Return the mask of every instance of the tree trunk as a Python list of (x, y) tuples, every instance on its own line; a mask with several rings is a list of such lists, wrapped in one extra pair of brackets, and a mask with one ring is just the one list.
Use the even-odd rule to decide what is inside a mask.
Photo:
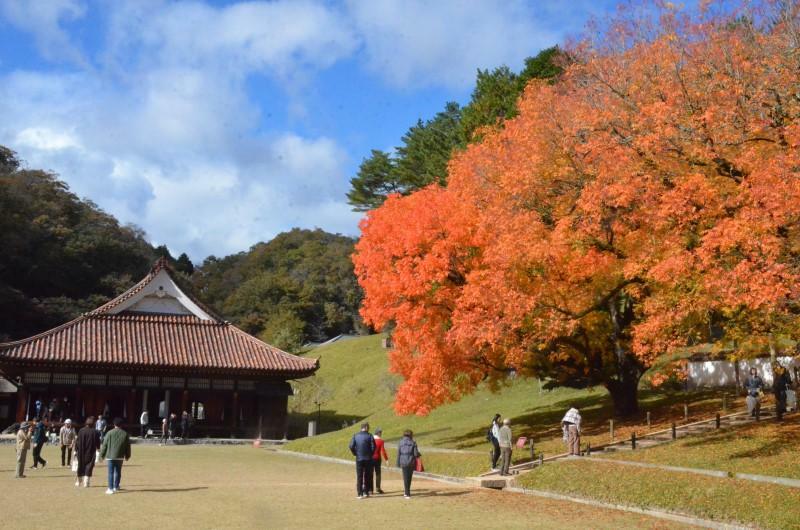
[(620, 380), (615, 379), (607, 382), (605, 385), (611, 396), (614, 410), (615, 417), (630, 417), (638, 412), (638, 384), (640, 377), (639, 375), (628, 373)]

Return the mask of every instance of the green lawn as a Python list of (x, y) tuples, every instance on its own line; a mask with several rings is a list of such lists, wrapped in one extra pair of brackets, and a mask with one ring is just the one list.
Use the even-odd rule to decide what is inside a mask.
[(729, 522), (742, 522), (764, 528), (786, 529), (800, 528), (800, 490), (788, 487), (727, 478), (718, 478), (623, 466), (612, 463), (571, 460), (545, 466), (519, 477), (518, 484), (523, 487), (551, 491), (590, 498), (602, 501), (648, 508), (656, 508), (692, 514), (703, 518)]
[[(523, 435), (534, 438), (537, 452), (553, 455), (564, 452), (559, 423), (566, 409), (573, 403), (580, 407), (584, 420), (584, 442), (595, 446), (609, 441), (608, 420), (613, 416), (608, 392), (602, 388), (583, 390), (566, 389), (542, 390), (538, 381), (521, 379), (511, 381), (496, 394), (483, 387), (458, 402), (439, 407), (426, 417), (397, 416), (392, 409), (393, 391), (398, 379), (388, 374), (387, 350), (381, 347), (381, 334), (338, 342), (312, 350), (307, 355), (321, 358), (321, 367), (317, 376), (301, 381), (295, 385), (298, 392), (292, 403), (295, 433), (304, 433), (307, 419), (316, 418), (314, 400), (318, 388), (327, 388), (328, 397), (322, 407), (322, 432), (331, 431), (320, 436), (295, 440), (288, 445), (291, 450), (348, 458), (347, 444), (356, 427), (342, 428), (342, 422), (367, 419), (373, 427), (381, 427), (388, 442), (396, 441), (405, 428), (412, 429), (421, 447), (451, 448), (470, 451), (475, 454), (426, 454), (424, 459), (427, 470), (458, 476), (471, 476), (487, 470), (489, 445), (484, 435), (495, 412), (511, 418), (514, 437)], [(683, 421), (683, 401), (691, 399), (689, 422), (719, 411), (721, 401), (717, 393), (692, 394), (641, 391), (641, 411), (640, 417), (616, 421), (615, 429), (618, 439), (629, 437), (631, 431), (646, 432), (645, 411), (651, 410), (652, 430), (667, 427), (672, 420)], [(529, 452), (517, 450), (515, 458), (522, 461)]]
[(56, 449), (49, 445), (43, 454), (51, 463), (43, 470), (29, 471), (26, 479), (13, 479), (14, 450), (12, 445), (1, 445), (0, 450), (0, 479), (4, 486), (1, 507), (3, 525), (8, 528), (50, 529), (57, 528), (156, 528), (160, 529), (307, 528), (455, 529), (497, 527), (512, 529), (535, 528), (670, 528), (679, 526), (643, 516), (530, 497), (505, 495), (490, 491), (469, 489), (418, 479), (413, 484), (415, 498), (402, 499), (399, 474), (385, 472), (384, 489), (388, 494), (367, 500), (356, 500), (353, 467), (309, 461), (250, 447), (198, 446), (133, 446), (133, 459), (123, 467), (122, 493), (111, 496), (104, 495), (105, 468), (98, 467), (92, 488), (74, 488), (72, 472), (56, 466)]
[(796, 415), (788, 415), (784, 424), (770, 420), (736, 429), (724, 429), (700, 436), (693, 436), (681, 439), (672, 444), (664, 445), (633, 452), (615, 453), (607, 458), (678, 466), (720, 470), (734, 472), (768, 475), (800, 479), (800, 418)]

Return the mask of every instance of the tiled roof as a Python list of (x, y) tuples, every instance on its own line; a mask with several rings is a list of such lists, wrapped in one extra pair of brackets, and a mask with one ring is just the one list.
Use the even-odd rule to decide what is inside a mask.
[(192, 315), (167, 315), (123, 312), (115, 315), (99, 314), (87, 314), (56, 328), (30, 338), (0, 345), (0, 362), (20, 363), (75, 364), (86, 366), (133, 366), (140, 368), (196, 369), (220, 372), (255, 372), (265, 375), (278, 375), (292, 378), (310, 375), (318, 368), (318, 360), (299, 357), (285, 352), (263, 342), (228, 323), (203, 320)]
[(218, 372), (239, 373), (243, 372), (294, 378), (311, 375), (318, 367), (318, 360), (295, 356), (265, 343), (223, 320), (190, 295), (186, 295), (213, 319), (204, 319), (192, 314), (163, 314), (113, 310), (142, 291), (164, 269), (172, 278), (172, 272), (166, 260), (161, 258), (146, 277), (127, 291), (104, 305), (72, 321), (35, 336), (22, 340), (0, 344), (0, 363), (96, 366), (123, 368), (184, 370), (191, 369)]

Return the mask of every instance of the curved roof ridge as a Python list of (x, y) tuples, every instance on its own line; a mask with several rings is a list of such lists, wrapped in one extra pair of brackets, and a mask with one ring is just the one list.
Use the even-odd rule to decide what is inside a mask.
[(29, 337), (12, 341), (4, 342), (0, 343), (0, 350), (5, 348), (27, 343), (42, 339), (59, 332), (65, 329), (76, 325), (87, 318), (88, 314), (84, 313), (78, 317), (53, 328)]

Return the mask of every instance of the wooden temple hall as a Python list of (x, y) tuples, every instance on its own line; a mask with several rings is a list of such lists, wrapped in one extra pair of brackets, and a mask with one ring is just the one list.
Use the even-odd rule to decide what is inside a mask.
[(88, 416), (123, 417), (131, 427), (137, 426), (143, 410), (148, 410), (151, 428), (160, 429), (161, 419), (171, 413), (189, 412), (193, 419), (192, 435), (219, 437), (240, 436), (278, 439), (286, 436), (288, 396), (293, 393), (288, 380), (312, 376), (318, 367), (318, 361), (292, 355), (267, 344), (223, 320), (179, 287), (166, 260), (160, 259), (144, 279), (126, 292), (102, 306), (58, 327), (27, 339), (0, 344), (0, 375), (17, 387), (14, 417), (17, 422), (43, 415), (81, 422)]

